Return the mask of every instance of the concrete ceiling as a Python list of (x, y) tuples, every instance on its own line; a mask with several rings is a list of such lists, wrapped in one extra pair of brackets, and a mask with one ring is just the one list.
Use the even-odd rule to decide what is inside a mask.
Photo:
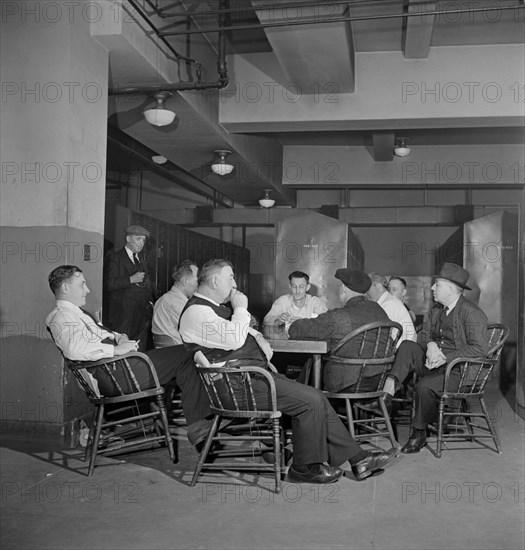
[[(523, 0), (462, 2), (433, 2), (425, 0), (330, 1), (292, 0), (232, 0), (224, 18), (229, 84), (225, 91), (175, 91), (166, 104), (178, 114), (175, 123), (161, 129), (148, 124), (141, 113), (153, 103), (147, 91), (185, 83), (189, 86), (198, 79), (196, 64), (176, 56), (185, 56), (200, 61), (203, 81), (217, 81), (218, 31), (217, 1), (147, 0), (139, 3), (122, 1), (122, 25), (96, 31), (98, 40), (110, 51), (110, 138), (108, 142), (108, 170), (122, 171), (151, 167), (148, 156), (154, 151), (170, 159), (163, 169), (183, 186), (199, 190), (217, 200), (254, 207), (265, 189), (271, 189), (278, 205), (295, 205), (295, 186), (287, 186), (283, 174), (283, 157), (289, 158), (294, 148), (311, 148), (312, 154), (332, 148), (367, 150), (375, 163), (392, 163), (394, 141), (401, 136), (409, 138), (410, 147), (498, 145), (522, 146), (525, 142), (523, 124), (523, 67), (517, 67), (515, 93), (519, 116), (509, 116), (495, 108), (478, 117), (450, 116), (445, 109), (442, 116), (387, 117), (359, 100), (369, 111), (352, 117), (343, 112), (338, 116), (316, 104), (316, 113), (309, 121), (308, 112), (272, 120), (270, 106), (250, 92), (300, 89), (313, 102), (318, 93), (342, 104), (359, 96), (366, 71), (388, 72), (390, 65), (368, 64), (369, 56), (397, 56), (413, 73), (414, 82), (424, 62), (431, 61), (437, 48), (447, 53), (449, 49), (485, 46), (488, 50), (503, 45), (518, 45), (523, 51), (525, 10)], [(215, 149), (230, 149), (233, 174), (222, 178), (212, 173), (209, 166)], [(253, 74), (261, 73), (266, 81), (251, 90), (242, 72), (248, 63)], [(436, 79), (448, 83), (447, 66), (442, 65)], [(491, 78), (489, 73), (469, 88), (476, 91)], [(255, 166), (257, 174), (246, 183), (246, 174)], [(132, 95), (118, 93), (129, 87), (136, 88)], [(139, 16), (142, 10), (157, 31)], [(318, 116), (320, 107), (328, 111)], [(166, 43), (159, 41), (158, 30)]]

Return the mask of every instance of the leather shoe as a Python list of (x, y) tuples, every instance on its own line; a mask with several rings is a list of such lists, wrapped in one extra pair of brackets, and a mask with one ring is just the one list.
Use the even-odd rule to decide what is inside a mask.
[(352, 472), (356, 480), (360, 481), (372, 475), (373, 473), (382, 468), (396, 456), (397, 449), (393, 447), (387, 451), (375, 454), (370, 453), (368, 457), (355, 464), (351, 465)]
[[(382, 411), (379, 405), (378, 400), (376, 400), (367, 404), (362, 404), (358, 406), (362, 409), (377, 415), (383, 415)], [(390, 393), (385, 392), (383, 396), (384, 401), (389, 417), (392, 413), (393, 405), (393, 397)]]
[(336, 482), (343, 474), (343, 470), (337, 467), (333, 467), (323, 464), (315, 464), (309, 465), (307, 472), (300, 472), (296, 470), (292, 464), (288, 471), (288, 481), (298, 483), (304, 482), (307, 483), (315, 483), (324, 484)]
[(401, 452), (405, 454), (409, 454), (416, 453), (420, 452), (422, 448), (426, 445), (427, 441), (426, 434), (424, 431), (422, 435), (417, 435), (413, 431), (410, 437), (406, 444), (402, 447)]

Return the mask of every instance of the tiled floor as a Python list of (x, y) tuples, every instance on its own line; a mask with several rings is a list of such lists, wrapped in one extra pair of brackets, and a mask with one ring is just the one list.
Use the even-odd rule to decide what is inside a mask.
[[(207, 474), (193, 489), (188, 485), (197, 456), (182, 434), (179, 444), (180, 462), (172, 465), (165, 449), (126, 455), (117, 459), (101, 458), (91, 479), (85, 476), (86, 466), (79, 458), (79, 450), (60, 450), (51, 439), (4, 434), (1, 451), (2, 496), (1, 549), (189, 549), (193, 548), (382, 549), (524, 549), (525, 532), (524, 441), (524, 424), (497, 390), (492, 389), (487, 398), (502, 440), (503, 452), (499, 455), (488, 449), (446, 450), (438, 460), (426, 449), (415, 455), (401, 456), (388, 465), (383, 475), (356, 482), (350, 474), (335, 484), (327, 486), (285, 483), (279, 496), (266, 489), (272, 486), (271, 476), (223, 476), (213, 479)], [(399, 441), (405, 441), (407, 434), (402, 428)]]

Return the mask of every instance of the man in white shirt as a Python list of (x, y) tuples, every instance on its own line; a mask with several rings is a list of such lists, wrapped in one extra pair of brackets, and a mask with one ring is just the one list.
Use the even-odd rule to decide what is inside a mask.
[[(65, 265), (54, 269), (49, 276), (49, 285), (56, 298), (56, 306), (46, 318), (46, 324), (52, 334), (54, 341), (67, 359), (74, 361), (91, 361), (123, 355), (138, 350), (138, 341), (128, 339), (128, 335), (115, 332), (96, 322), (93, 316), (81, 309), (86, 303), (86, 296), (90, 292), (82, 272), (77, 266)], [(182, 400), (184, 413), (188, 423), (188, 439), (194, 444), (201, 442), (206, 436), (210, 421), (205, 419), (210, 413), (208, 399), (199, 377), (194, 369), (192, 357), (188, 355), (183, 346), (174, 346), (152, 351), (146, 353), (153, 363), (161, 385), (166, 385), (175, 381), (182, 391)], [(94, 378), (101, 394), (107, 396), (119, 395), (117, 389), (102, 367), (95, 367), (89, 371)], [(132, 357), (128, 360), (140, 388), (147, 389), (154, 385), (149, 370), (140, 359)], [(116, 368), (115, 375), (120, 386), (126, 391), (131, 390), (125, 377), (120, 370)]]
[(372, 284), (367, 294), (370, 299), (378, 303), (387, 314), (390, 320), (399, 323), (403, 328), (403, 333), (398, 341), (398, 348), (402, 341), (408, 340), (415, 342), (418, 338), (410, 315), (407, 309), (401, 300), (388, 292), (388, 282), (385, 277), (377, 273), (372, 272), (368, 274), (372, 282)]
[(193, 294), (197, 287), (198, 266), (192, 260), (184, 260), (180, 265), (175, 267), (173, 271), (172, 276), (174, 283), (170, 290), (158, 299), (154, 306), (152, 325), (153, 340), (156, 348), (164, 347), (172, 345), (181, 345), (182, 341), (178, 330), (178, 326), (181, 313), (188, 300)]
[[(287, 474), (291, 482), (328, 483), (337, 481), (344, 472), (338, 466), (349, 460), (354, 475), (357, 480), (364, 479), (382, 467), (395, 456), (395, 449), (374, 455), (362, 450), (341, 421), (322, 392), (312, 387), (304, 385), (272, 372), (275, 383), (278, 409), (292, 418), (293, 446), (294, 461)], [(189, 300), (180, 318), (179, 330), (184, 343), (191, 355), (201, 350), (211, 363), (235, 362), (239, 365), (261, 366), (266, 369), (273, 352), (269, 344), (260, 333), (250, 327), (250, 315), (248, 311), (248, 298), (237, 289), (232, 267), (229, 261), (217, 259), (205, 263), (201, 268), (198, 289)], [(254, 398), (261, 409), (268, 405), (268, 381), (255, 376), (253, 380)], [(222, 304), (229, 301), (233, 309)]]
[(289, 327), (291, 323), (297, 319), (306, 318), (314, 318), (328, 310), (325, 302), (318, 297), (307, 294), (311, 286), (309, 282), (309, 277), (306, 273), (299, 271), (295, 271), (289, 274), (289, 285), (290, 293), (282, 296), (275, 300), (270, 310), (263, 320), (263, 324), (267, 326), (279, 326), (283, 325)]

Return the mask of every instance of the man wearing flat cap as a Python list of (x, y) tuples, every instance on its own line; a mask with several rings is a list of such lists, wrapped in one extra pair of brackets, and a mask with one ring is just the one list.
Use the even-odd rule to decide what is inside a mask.
[(148, 230), (138, 225), (132, 225), (126, 229), (126, 244), (122, 249), (110, 252), (106, 259), (104, 267), (104, 283), (105, 289), (108, 293), (108, 310), (105, 322), (114, 331), (126, 334), (130, 339), (139, 341), (139, 350), (143, 352), (146, 348), (152, 312), (152, 286), (147, 270), (145, 258), (142, 252), (146, 241), (150, 234)]
[(445, 370), (448, 363), (458, 357), (478, 357), (486, 355), (488, 351), (487, 326), (487, 317), (479, 307), (464, 298), (463, 290), (471, 290), (467, 284), (470, 273), (458, 265), (446, 262), (440, 269), (431, 288), (435, 302), (421, 331), (418, 335), (417, 343), (404, 340), (398, 349), (393, 367), (385, 383), (385, 403), (390, 409), (393, 395), (409, 374), (415, 370), (419, 377), (415, 392), (415, 415), (409, 440), (400, 451), (404, 453), (418, 453), (426, 444), (426, 432), (428, 424), (437, 419), (439, 393), (443, 388)]
[[(336, 271), (335, 276), (340, 282), (339, 289), (339, 299), (343, 307), (330, 310), (314, 319), (300, 319), (293, 322), (289, 328), (289, 335), (291, 339), (300, 340), (328, 340), (334, 345), (354, 330), (366, 324), (379, 321), (390, 322), (389, 317), (380, 305), (373, 301), (369, 300), (365, 296), (372, 283), (370, 278), (364, 271), (344, 268)], [(328, 362), (323, 371), (324, 389), (333, 392), (351, 391), (351, 387), (357, 382), (357, 370), (348, 368), (340, 364)], [(357, 351), (349, 348), (345, 350), (346, 357), (351, 358), (357, 356)], [(370, 380), (370, 390), (374, 389), (378, 381)]]

